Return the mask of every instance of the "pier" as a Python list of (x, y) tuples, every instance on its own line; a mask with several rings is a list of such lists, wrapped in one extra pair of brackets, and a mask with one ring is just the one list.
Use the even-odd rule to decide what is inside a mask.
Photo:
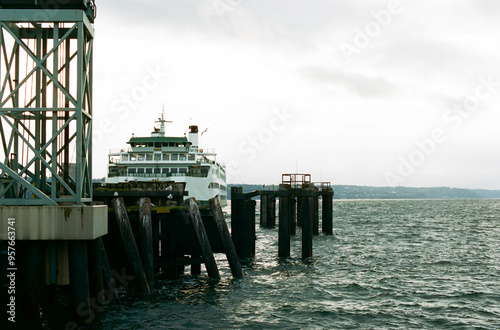
[[(290, 237), (296, 233), (296, 226), (302, 226), (302, 259), (313, 257), (313, 236), (319, 232), (318, 198), (322, 197), (322, 229), (324, 234), (332, 234), (332, 190), (329, 183), (312, 183), (310, 174), (284, 174), (278, 190), (259, 190), (244, 194), (240, 186), (232, 188), (231, 211), (231, 224), (229, 228), (218, 197), (211, 198), (206, 206), (190, 196), (184, 185), (173, 181), (133, 182), (110, 184), (92, 183), (93, 56), (95, 7), (93, 1), (75, 1), (52, 1), (50, 11), (46, 11), (49, 1), (0, 1), (0, 82), (2, 87), (0, 102), (0, 230), (1, 288), (7, 292), (11, 315), (9, 322), (20, 322), (28, 328), (40, 326), (42, 312), (47, 305), (47, 298), (56, 287), (68, 287), (71, 315), (69, 327), (91, 323), (105, 306), (120, 296), (120, 290), (129, 287), (144, 295), (153, 294), (156, 277), (179, 278), (188, 266), (192, 275), (199, 275), (203, 264), (210, 281), (220, 281), (221, 275), (214, 254), (225, 253), (233, 278), (244, 276), (241, 260), (255, 257), (256, 196), (260, 198), (260, 226), (274, 229), (278, 220), (278, 257), (290, 257)], [(197, 126), (191, 126), (193, 148), (197, 151)], [(194, 164), (190, 170), (203, 174), (203, 170)], [(216, 154), (199, 152), (205, 157)]]
[(282, 174), (282, 181), (277, 191), (259, 190), (243, 193), (241, 187), (231, 187), (231, 216), (232, 236), (239, 256), (243, 258), (252, 258), (255, 254), (255, 207), (256, 203), (252, 198), (260, 195), (260, 225), (265, 228), (274, 228), (276, 224), (276, 200), (278, 200), (279, 207), (278, 216), (278, 257), (290, 257), (290, 237), (296, 234), (296, 225), (302, 226), (302, 258), (312, 257), (313, 246), (312, 244), (313, 236), (319, 234), (319, 221), (318, 198), (322, 197), (322, 232), (330, 236), (333, 232), (333, 190), (329, 182), (311, 183), (311, 174)]

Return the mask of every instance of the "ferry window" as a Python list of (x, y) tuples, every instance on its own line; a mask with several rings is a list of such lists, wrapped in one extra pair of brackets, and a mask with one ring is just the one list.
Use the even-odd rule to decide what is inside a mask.
[(187, 173), (187, 168), (179, 168), (179, 173)]
[(161, 168), (154, 168), (153, 173), (157, 174), (161, 173)]
[(180, 162), (181, 161), (185, 161), (186, 159), (186, 155), (184, 154), (180, 154), (179, 157)]
[(159, 153), (158, 153), (154, 155), (154, 160), (157, 161), (161, 161), (161, 156), (163, 156)]
[(174, 147), (177, 145), (173, 142), (169, 142), (168, 145), (170, 147)]
[(168, 174), (169, 172), (169, 168), (162, 168), (162, 173), (164, 174)]
[(146, 168), (145, 170), (147, 174), (151, 174), (153, 169), (151, 168)]
[(150, 161), (153, 160), (153, 155), (151, 154), (146, 154), (146, 160)]
[(147, 145), (149, 147), (153, 147), (153, 142), (148, 142)]
[(172, 162), (173, 161), (177, 161), (178, 160), (178, 156), (180, 155), (177, 154), (172, 154), (171, 157)]
[(138, 161), (143, 161), (144, 160), (145, 156), (144, 154), (138, 154)]
[(138, 168), (137, 171), (137, 173), (144, 173), (144, 168)]
[(154, 144), (155, 148), (161, 148), (162, 144), (161, 142), (155, 142), (155, 146)]
[(169, 161), (170, 159), (170, 155), (166, 153), (164, 153), (163, 156), (163, 161)]
[(128, 168), (127, 172), (133, 174), (131, 173), (136, 173), (136, 168)]
[(201, 170), (201, 172), (204, 177), (208, 176), (209, 168), (210, 167), (202, 167)]
[(137, 159), (137, 154), (130, 154), (130, 161), (136, 161)]
[(171, 168), (170, 172), (171, 170), (171, 173), (177, 173), (178, 171), (178, 169), (176, 168)]
[(121, 156), (121, 160), (124, 161), (128, 161), (128, 155), (126, 154), (122, 154)]
[(190, 161), (194, 161), (195, 159), (195, 155), (193, 154), (189, 154), (188, 157), (189, 162)]

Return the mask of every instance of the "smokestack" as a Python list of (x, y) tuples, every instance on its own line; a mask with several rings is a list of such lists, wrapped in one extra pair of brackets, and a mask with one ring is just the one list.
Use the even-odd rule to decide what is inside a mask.
[(188, 140), (192, 143), (192, 147), (197, 148), (199, 147), (198, 142), (198, 126), (194, 125), (190, 126), (189, 127), (190, 130)]

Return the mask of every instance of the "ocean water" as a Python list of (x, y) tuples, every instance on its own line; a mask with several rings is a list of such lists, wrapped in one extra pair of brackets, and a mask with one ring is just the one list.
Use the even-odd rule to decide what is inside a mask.
[(209, 281), (204, 270), (200, 276), (186, 275), (178, 281), (156, 280), (156, 293), (148, 297), (140, 296), (132, 292), (125, 292), (120, 299), (109, 305), (91, 327), (99, 329), (166, 329), (213, 328), (286, 329), (316, 328), (341, 329), (405, 328), (427, 329), (500, 329), (500, 200), (334, 200), (334, 236), (321, 235), (314, 237), (313, 258), (303, 261), (301, 257), (300, 228), (292, 242), (291, 258), (277, 258), (277, 229), (262, 229), (257, 225), (257, 246), (255, 258), (244, 266), (245, 278), (233, 279), (224, 255), (217, 256), (222, 279), (218, 284)]

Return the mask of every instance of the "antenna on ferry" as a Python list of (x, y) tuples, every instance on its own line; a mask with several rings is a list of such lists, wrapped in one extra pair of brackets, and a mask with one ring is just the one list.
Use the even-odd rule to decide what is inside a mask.
[(159, 132), (158, 132), (160, 136), (165, 136), (165, 123), (172, 123), (172, 121), (168, 121), (164, 119), (164, 115), (165, 113), (164, 109), (164, 105), (162, 102), (162, 110), (161, 117), (156, 121), (154, 122), (159, 123), (160, 123), (160, 128)]

